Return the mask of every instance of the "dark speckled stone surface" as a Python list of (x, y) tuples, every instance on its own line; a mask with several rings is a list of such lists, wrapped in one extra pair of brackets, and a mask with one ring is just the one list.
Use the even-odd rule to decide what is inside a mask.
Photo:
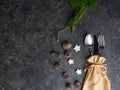
[[(65, 32), (61, 34), (60, 39), (60, 44), (55, 41), (56, 32), (60, 29), (63, 28), (66, 22), (71, 16), (73, 11), (66, 0), (0, 0), (0, 90), (66, 90), (65, 86), (67, 82), (75, 83), (73, 82), (78, 79), (82, 82), (84, 77), (85, 73), (79, 76), (77, 76), (75, 72), (76, 68), (82, 68), (86, 62), (86, 57), (90, 54), (86, 48), (83, 43), (84, 37), (86, 33), (90, 33), (98, 35), (100, 33), (105, 35), (106, 43), (106, 47), (102, 54), (103, 56), (107, 58), (106, 62), (108, 70), (108, 76), (110, 80), (111, 84), (111, 90), (120, 90), (119, 86), (120, 84), (120, 0), (102, 0), (94, 10), (87, 12), (81, 22), (77, 24), (75, 33), (71, 33), (70, 30), (66, 30)], [(67, 61), (63, 54), (63, 50), (61, 46), (61, 42), (65, 40), (70, 40), (73, 44), (77, 44), (81, 45), (81, 51), (76, 53), (73, 49), (71, 49), (72, 57), (75, 61), (74, 65), (68, 65)], [(53, 65), (57, 60), (49, 55), (51, 50), (56, 50), (60, 52), (62, 56), (61, 61), (63, 66), (60, 70), (56, 70)], [(63, 71), (69, 72), (71, 76), (68, 80), (64, 80), (61, 76)], [(75, 87), (74, 90), (78, 90)]]

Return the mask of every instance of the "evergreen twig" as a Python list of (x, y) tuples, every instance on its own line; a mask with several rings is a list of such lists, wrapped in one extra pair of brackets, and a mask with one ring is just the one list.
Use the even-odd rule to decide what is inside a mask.
[(69, 28), (70, 27), (66, 27), (58, 31), (57, 40), (58, 43), (60, 39), (59, 40), (60, 34), (61, 33)]
[(88, 9), (92, 9), (96, 6), (97, 2), (97, 0), (68, 0), (69, 3), (74, 10), (73, 16), (67, 23), (65, 27), (66, 28), (61, 29), (63, 30), (58, 31), (57, 41), (59, 42), (59, 37), (60, 33), (64, 31), (69, 28), (75, 27), (75, 26), (82, 18)]

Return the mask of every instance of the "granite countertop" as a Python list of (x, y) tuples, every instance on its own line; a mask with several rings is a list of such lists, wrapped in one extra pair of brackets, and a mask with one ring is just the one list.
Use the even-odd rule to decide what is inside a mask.
[[(76, 25), (76, 31), (72, 34), (70, 30), (67, 30), (60, 35), (60, 43), (56, 42), (56, 34), (59, 29), (63, 28), (67, 21), (71, 16), (73, 11), (66, 0), (0, 0), (0, 90), (66, 90), (65, 86), (68, 81), (72, 83), (77, 79), (83, 82), (85, 72), (81, 75), (78, 76), (75, 72), (76, 68), (82, 68), (86, 62), (86, 57), (90, 54), (86, 48), (83, 43), (84, 37), (88, 32), (94, 35), (105, 34), (106, 46), (102, 54), (107, 60), (106, 61), (108, 74), (111, 84), (111, 90), (119, 90), (120, 78), (120, 20), (120, 0), (103, 0), (98, 4), (96, 8), (91, 11), (87, 12), (84, 17), (79, 24)], [(76, 44), (81, 45), (81, 51), (76, 53), (73, 49), (71, 49), (72, 55), (72, 59), (75, 60), (74, 64), (70, 66), (67, 61), (63, 54), (64, 51), (61, 45), (61, 43), (66, 40), (71, 41), (74, 45)], [(51, 50), (55, 50), (60, 52), (62, 56), (61, 57), (61, 62), (63, 65), (60, 70), (55, 70), (54, 64), (57, 60), (49, 55)], [(71, 76), (68, 80), (63, 79), (61, 75), (63, 71), (68, 71)], [(78, 90), (75, 87), (74, 90)]]

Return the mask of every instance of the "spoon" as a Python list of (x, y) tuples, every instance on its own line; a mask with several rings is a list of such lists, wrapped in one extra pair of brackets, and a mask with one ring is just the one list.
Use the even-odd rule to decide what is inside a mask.
[(93, 36), (91, 34), (87, 34), (85, 38), (85, 42), (84, 40), (85, 45), (89, 50), (91, 55), (93, 55), (93, 51), (94, 41)]

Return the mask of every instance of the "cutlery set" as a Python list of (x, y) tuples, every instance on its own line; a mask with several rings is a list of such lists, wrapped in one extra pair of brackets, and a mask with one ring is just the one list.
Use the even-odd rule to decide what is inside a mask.
[(86, 47), (89, 49), (90, 53), (91, 56), (87, 58), (87, 63), (85, 65), (84, 70), (86, 73), (85, 78), (83, 84), (82, 90), (111, 90), (110, 82), (108, 77), (107, 75), (107, 71), (106, 64), (104, 64), (104, 63), (106, 59), (106, 58), (101, 55), (101, 52), (104, 50), (105, 46), (105, 40), (104, 35), (92, 36), (91, 34), (87, 34), (85, 37), (85, 38), (84, 42)]
[[(104, 38), (104, 35), (99, 35), (96, 40), (97, 40), (95, 44), (95, 38), (96, 38), (96, 36), (95, 37), (93, 36), (94, 35), (88, 34), (85, 37), (84, 43), (86, 47), (89, 49), (90, 55), (94, 55), (97, 54), (97, 55), (100, 55), (105, 46), (105, 38)], [(97, 48), (95, 48), (96, 46)], [(98, 43), (96, 44), (96, 43)], [(95, 52), (97, 52), (95, 53)], [(97, 46), (96, 45), (97, 45)]]

